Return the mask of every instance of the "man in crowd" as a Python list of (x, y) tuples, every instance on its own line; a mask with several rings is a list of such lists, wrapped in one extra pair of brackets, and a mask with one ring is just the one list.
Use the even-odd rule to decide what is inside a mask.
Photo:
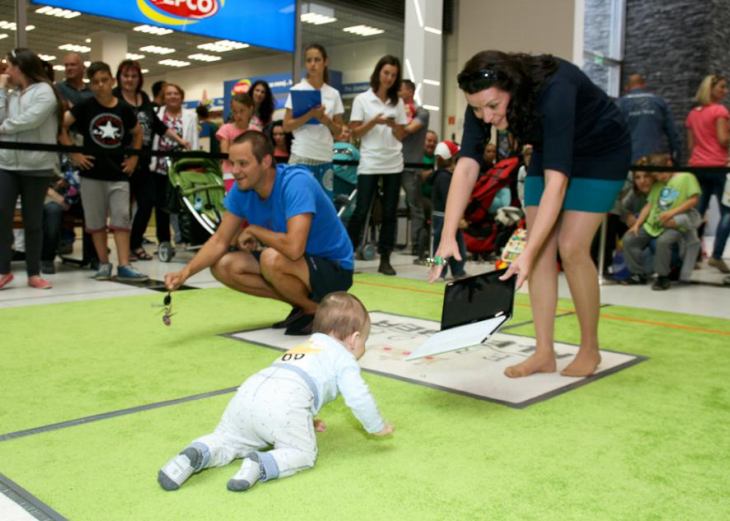
[(412, 255), (418, 255), (417, 247), (419, 234), (425, 225), (422, 191), (422, 185), (421, 168), (408, 166), (408, 163), (421, 163), (429, 120), (429, 112), (421, 106), (416, 105), (414, 99), (415, 85), (411, 80), (405, 79), (401, 83), (398, 94), (405, 104), (408, 122), (404, 128), (403, 147), (403, 154), (406, 165), (402, 177), (402, 185), (406, 193), (411, 217), (411, 227)]
[(57, 82), (56, 85), (62, 97), (73, 106), (77, 105), (82, 100), (94, 96), (88, 85), (83, 81), (86, 73), (86, 68), (79, 53), (69, 53), (64, 57), (65, 76), (65, 80), (61, 82)]
[(664, 152), (669, 153), (673, 161), (677, 164), (678, 145), (676, 128), (668, 105), (662, 98), (654, 94), (647, 92), (645, 79), (639, 73), (629, 76), (626, 87), (627, 94), (618, 99), (617, 103), (628, 123), (632, 141), (632, 163), (643, 157), (647, 157), (651, 154)]

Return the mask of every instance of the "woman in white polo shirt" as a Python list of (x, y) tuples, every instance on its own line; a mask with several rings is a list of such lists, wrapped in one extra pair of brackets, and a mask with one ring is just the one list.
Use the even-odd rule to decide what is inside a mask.
[(379, 237), (378, 250), (380, 257), (379, 272), (388, 275), (397, 274), (390, 263), (390, 256), (395, 244), (397, 221), (397, 208), (404, 165), (401, 142), (404, 126), (407, 122), (403, 101), (397, 96), (401, 80), (401, 67), (398, 57), (387, 55), (379, 60), (370, 78), (370, 89), (354, 98), (351, 116), (351, 125), (353, 137), (361, 139), (356, 208), (348, 224), (348, 233), (354, 247), (358, 246), (368, 213), (378, 189), (378, 183), (382, 178), (382, 220)]
[[(288, 97), (285, 106), (284, 131), (293, 133), (293, 140), (289, 165), (297, 164), (305, 165), (320, 183), (332, 199), (334, 174), (333, 167), (333, 137), (340, 134), (342, 126), (342, 116), (344, 109), (339, 92), (329, 85), (328, 58), (324, 47), (318, 44), (311, 44), (305, 50), (305, 64), (308, 76), (290, 90), (293, 91), (319, 90), (321, 94), (322, 104), (313, 108), (300, 117), (294, 118), (292, 110), (293, 106), (291, 92)], [(307, 124), (314, 117), (320, 124)]]

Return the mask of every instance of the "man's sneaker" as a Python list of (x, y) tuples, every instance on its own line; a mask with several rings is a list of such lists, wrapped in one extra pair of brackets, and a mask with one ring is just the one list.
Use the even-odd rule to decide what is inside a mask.
[(97, 271), (93, 278), (96, 280), (101, 281), (110, 280), (112, 273), (112, 264), (110, 263), (105, 264), (99, 263)]
[(55, 264), (53, 261), (43, 261), (43, 259), (40, 263), (40, 268), (42, 273), (45, 274), (54, 274), (56, 273), (56, 269)]
[(28, 279), (28, 286), (37, 289), (44, 289), (42, 290), (52, 289), (53, 286), (52, 283), (38, 275), (34, 275)]
[(201, 464), (203, 456), (197, 448), (191, 446), (185, 449), (166, 464), (158, 473), (158, 481), (163, 489), (170, 491), (176, 490), (198, 469)]
[(260, 463), (247, 457), (243, 461), (241, 468), (234, 477), (229, 480), (227, 484), (228, 490), (236, 492), (245, 491), (254, 486), (261, 476)]
[(312, 328), (314, 320), (314, 315), (308, 315), (302, 314), (300, 317), (287, 327), (285, 331), (285, 335), (292, 336), (307, 336), (312, 334)]
[(8, 273), (8, 274), (0, 276), (0, 289), (1, 289), (8, 284), (14, 279), (14, 277), (13, 273)]
[(117, 275), (116, 279), (119, 281), (130, 282), (144, 282), (150, 279), (148, 276), (138, 271), (131, 265), (124, 266), (119, 266), (117, 270)]
[(659, 276), (656, 280), (652, 287), (652, 290), (661, 291), (667, 290), (671, 288), (671, 282), (669, 277), (663, 276)]
[(271, 327), (274, 329), (282, 329), (286, 328), (303, 315), (303, 309), (298, 307), (293, 307), (290, 313), (285, 319), (275, 323)]
[(730, 273), (730, 269), (727, 265), (722, 258), (717, 258), (711, 257), (708, 261), (708, 265), (717, 269), (723, 273)]
[(620, 282), (623, 285), (645, 285), (647, 282), (647, 278), (641, 275), (633, 274), (628, 277)]

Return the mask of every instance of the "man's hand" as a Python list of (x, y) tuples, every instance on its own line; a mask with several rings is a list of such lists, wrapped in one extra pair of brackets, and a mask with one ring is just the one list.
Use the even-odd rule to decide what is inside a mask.
[(133, 156), (126, 157), (122, 163), (123, 168), (123, 172), (129, 176), (130, 176), (135, 172), (139, 157), (135, 155)]
[(638, 236), (640, 226), (638, 226), (638, 221), (636, 221), (633, 226), (630, 227), (627, 233), (631, 233), (635, 236)]
[(238, 247), (242, 250), (251, 252), (256, 250), (259, 245), (259, 241), (253, 233), (252, 226), (249, 226), (240, 233), (238, 237), (237, 242)]
[(664, 227), (667, 228), (673, 229), (678, 227), (676, 220), (672, 217), (671, 217), (663, 223)]
[(87, 170), (93, 167), (95, 158), (94, 156), (81, 154), (82, 153), (72, 153), (68, 155), (76, 165), (78, 165), (81, 170)]
[(187, 279), (187, 275), (184, 270), (176, 272), (168, 273), (165, 276), (165, 287), (170, 291), (174, 291), (184, 284)]
[(316, 432), (326, 432), (327, 428), (325, 422), (320, 419), (314, 419), (313, 424), (314, 424), (314, 428)]
[(386, 423), (384, 427), (381, 431), (373, 434), (376, 436), (384, 436), (391, 435), (394, 431), (394, 425), (391, 423)]

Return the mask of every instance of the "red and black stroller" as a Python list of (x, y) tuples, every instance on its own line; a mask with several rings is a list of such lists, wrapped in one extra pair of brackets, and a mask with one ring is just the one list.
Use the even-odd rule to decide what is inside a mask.
[(479, 178), (474, 186), (470, 200), (465, 210), (464, 218), (469, 225), (467, 229), (463, 230), (467, 251), (482, 259), (486, 258), (493, 254), (497, 256), (508, 241), (522, 217), (522, 213), (519, 208), (512, 206), (504, 207), (496, 214), (491, 214), (489, 210), (498, 192), (512, 183), (516, 180), (520, 162), (517, 157), (503, 159)]

